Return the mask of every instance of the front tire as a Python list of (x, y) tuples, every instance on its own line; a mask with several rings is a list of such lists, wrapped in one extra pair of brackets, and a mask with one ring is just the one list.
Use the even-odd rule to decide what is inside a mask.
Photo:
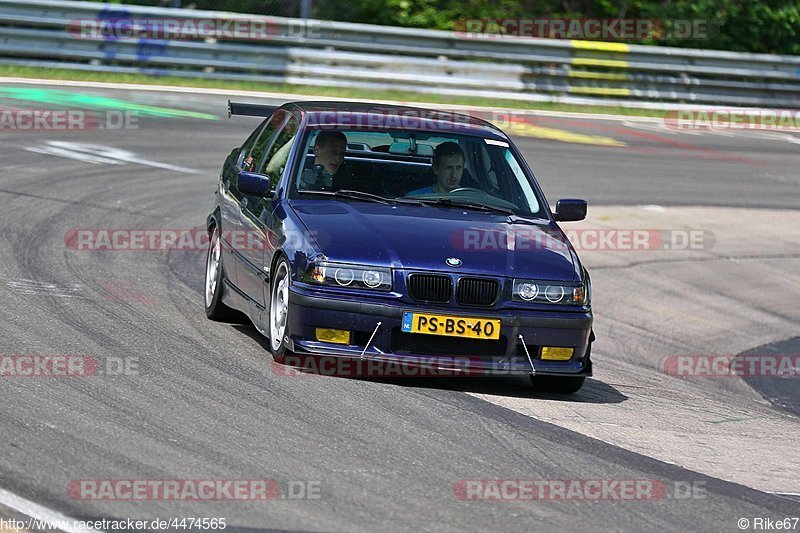
[(275, 361), (282, 362), (288, 350), (284, 339), (289, 337), (289, 288), (291, 284), (291, 271), (288, 261), (281, 257), (273, 271), (271, 290), (269, 321), (269, 343), (270, 351)]

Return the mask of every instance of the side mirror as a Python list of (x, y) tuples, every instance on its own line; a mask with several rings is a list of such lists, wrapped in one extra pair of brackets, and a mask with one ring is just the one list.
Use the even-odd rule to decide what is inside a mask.
[(240, 192), (247, 195), (270, 198), (274, 197), (275, 191), (272, 190), (270, 177), (264, 175), (250, 172), (241, 171), (238, 175), (238, 182), (237, 187)]
[(556, 221), (568, 222), (571, 221), (579, 221), (586, 218), (587, 210), (587, 203), (585, 200), (575, 199), (562, 199), (557, 201), (555, 213), (555, 217)]

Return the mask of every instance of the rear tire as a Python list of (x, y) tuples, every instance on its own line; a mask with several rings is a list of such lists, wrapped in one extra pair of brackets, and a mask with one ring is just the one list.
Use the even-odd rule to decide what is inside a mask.
[(206, 313), (208, 318), (215, 321), (228, 322), (235, 320), (237, 316), (237, 312), (226, 305), (222, 301), (223, 270), (222, 251), (220, 236), (218, 229), (214, 227), (212, 232), (207, 255), (205, 285), (205, 305)]

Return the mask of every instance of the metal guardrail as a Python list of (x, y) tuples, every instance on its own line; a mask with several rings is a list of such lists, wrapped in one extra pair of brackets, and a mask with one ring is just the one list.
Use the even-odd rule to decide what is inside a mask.
[(800, 56), (781, 56), (593, 42), (513, 37), (475, 38), (462, 33), (324, 21), (308, 21), (271, 17), (267, 19), (274, 39), (254, 41), (224, 39), (206, 41), (79, 37), (68, 31), (68, 26), (78, 20), (119, 19), (231, 19), (249, 22), (264, 21), (265, 17), (217, 12), (51, 0), (0, 0), (0, 64), (30, 65), (98, 71), (135, 72), (162, 75), (246, 80), (260, 82), (342, 87), (355, 87), (524, 100), (674, 108), (694, 104), (800, 108)]

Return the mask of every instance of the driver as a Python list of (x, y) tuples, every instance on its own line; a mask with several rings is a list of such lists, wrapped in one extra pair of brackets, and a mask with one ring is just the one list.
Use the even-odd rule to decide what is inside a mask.
[(444, 194), (459, 188), (464, 168), (465, 157), (463, 151), (457, 143), (449, 141), (437, 145), (434, 151), (432, 167), (431, 167), (435, 180), (433, 185), (416, 190), (409, 193), (406, 195), (439, 194)]
[(313, 167), (304, 171), (301, 177), (303, 188), (323, 188), (330, 189), (333, 184), (334, 177), (338, 177), (342, 168), (347, 145), (347, 137), (340, 131), (322, 131), (316, 137), (313, 148), (314, 158)]

